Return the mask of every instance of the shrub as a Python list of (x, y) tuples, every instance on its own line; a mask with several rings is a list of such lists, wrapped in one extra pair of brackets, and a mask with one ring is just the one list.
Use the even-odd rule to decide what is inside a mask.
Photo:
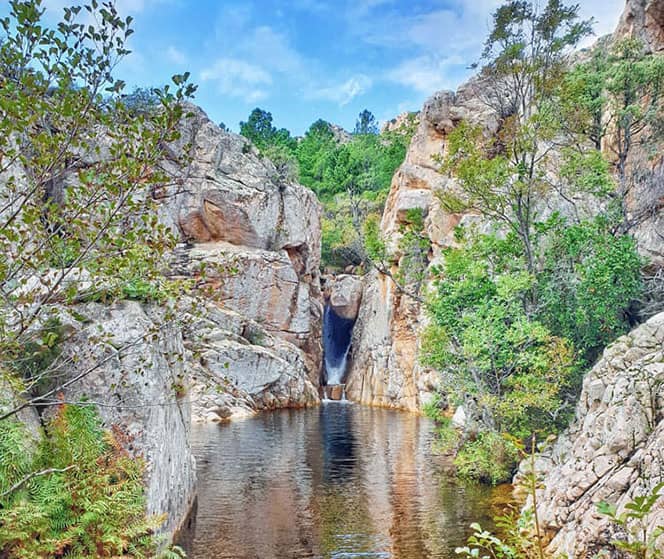
[(465, 444), (458, 453), (454, 461), (459, 474), (463, 478), (489, 483), (495, 485), (510, 480), (519, 458), (519, 451), (513, 442), (492, 431), (487, 431), (479, 434), (476, 440)]
[(25, 447), (26, 429), (20, 422), (0, 421), (0, 555), (27, 559), (63, 557), (112, 557), (125, 554), (140, 558), (152, 556), (156, 548), (152, 533), (163, 521), (163, 517), (146, 518), (143, 482), (144, 462), (128, 454), (124, 447), (128, 440), (125, 434), (116, 429), (111, 432), (102, 430), (100, 419), (92, 405), (73, 406), (63, 404), (46, 428), (46, 436), (37, 451), (31, 454)]

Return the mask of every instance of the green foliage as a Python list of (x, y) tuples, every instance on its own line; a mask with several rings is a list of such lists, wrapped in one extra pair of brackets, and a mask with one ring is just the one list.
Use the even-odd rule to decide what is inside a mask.
[[(664, 98), (661, 93), (664, 86), (664, 56), (660, 53), (647, 53), (639, 39), (626, 38), (609, 47), (603, 43), (597, 46), (589, 60), (576, 66), (566, 76), (560, 91), (561, 113), (568, 129), (579, 135), (590, 139), (597, 150), (604, 147), (616, 168), (618, 181), (618, 200), (621, 206), (621, 229), (627, 231), (634, 225), (634, 217), (629, 215), (627, 208), (627, 200), (631, 187), (629, 173), (634, 173), (635, 169), (628, 170), (628, 157), (637, 141), (641, 149), (655, 154), (660, 151), (662, 116), (664, 112)], [(603, 139), (610, 134), (612, 140), (603, 144)]]
[(401, 255), (396, 279), (404, 285), (416, 286), (414, 291), (418, 292), (423, 281), (428, 262), (428, 258), (431, 242), (424, 228), (424, 211), (418, 208), (408, 209), (401, 230), (401, 236), (398, 243), (398, 249)]
[(662, 497), (662, 492), (664, 488), (664, 482), (656, 485), (648, 494), (637, 496), (631, 501), (624, 505), (624, 511), (619, 514), (615, 506), (602, 501), (596, 506), (599, 513), (609, 517), (615, 524), (621, 527), (629, 534), (629, 538), (617, 540), (611, 542), (617, 549), (624, 551), (636, 559), (655, 559), (663, 557), (662, 546), (662, 541), (664, 534), (664, 526), (659, 526), (649, 532), (649, 518), (653, 508)]
[[(113, 3), (93, 3), (63, 10), (62, 22), (52, 25), (43, 18), (44, 8), (39, 0), (11, 0), (8, 16), (0, 20), (0, 167), (4, 176), (0, 190), (0, 329), (0, 368), (13, 371), (22, 366), (15, 353), (20, 348), (28, 348), (28, 366), (43, 371), (45, 363), (53, 358), (54, 345), (44, 350), (30, 344), (44, 345), (34, 337), (47, 323), (54, 304), (72, 303), (95, 295), (80, 293), (82, 270), (95, 277), (95, 289), (110, 299), (121, 297), (156, 298), (160, 295), (152, 288), (163, 280), (167, 252), (175, 246), (176, 236), (158, 219), (157, 200), (167, 193), (171, 180), (159, 168), (167, 145), (180, 138), (180, 125), (185, 115), (184, 104), (195, 92), (186, 74), (172, 76), (172, 85), (124, 95), (125, 83), (112, 74), (120, 60), (127, 55), (126, 40), (133, 32), (131, 18), (121, 18)], [(174, 283), (164, 290), (166, 296), (180, 291)], [(33, 375), (23, 367), (21, 374)]]
[(459, 475), (463, 478), (489, 483), (493, 485), (504, 482), (508, 482), (511, 478), (519, 457), (518, 450), (512, 441), (492, 431), (488, 431), (479, 434), (476, 440), (468, 442), (460, 449), (454, 460)]
[(367, 254), (373, 261), (382, 262), (386, 260), (387, 256), (387, 251), (386, 246), (381, 236), (380, 221), (380, 217), (374, 214), (367, 217), (363, 225), (364, 247)]
[(581, 354), (586, 364), (591, 364), (607, 344), (630, 329), (630, 323), (628, 314), (631, 303), (639, 297), (642, 289), (641, 269), (644, 263), (637, 251), (635, 240), (630, 236), (612, 234), (607, 220), (601, 217), (571, 226), (558, 216), (553, 216), (547, 223), (541, 225), (540, 230), (545, 236), (542, 269), (538, 276), (539, 319), (554, 333), (571, 341)]
[(512, 237), (501, 239), (494, 236), (479, 236), (469, 242), (465, 248), (447, 250), (435, 292), (429, 302), (428, 308), (433, 321), (423, 340), (423, 360), (428, 364), (448, 372), (444, 376), (445, 388), (460, 401), (466, 393), (473, 395), (494, 429), (505, 430), (519, 437), (529, 436), (533, 431), (555, 429), (553, 418), (562, 404), (561, 397), (575, 372), (575, 355), (568, 342), (555, 336), (541, 323), (530, 319), (524, 310), (526, 298), (536, 280), (522, 269), (523, 261), (518, 242)]
[(365, 108), (359, 115), (355, 125), (354, 134), (357, 135), (377, 134), (379, 133), (377, 122), (374, 115)]
[(17, 558), (86, 557), (113, 557), (125, 554), (135, 557), (151, 557), (156, 549), (152, 531), (163, 522), (163, 518), (146, 519), (143, 480), (144, 465), (142, 460), (131, 457), (122, 446), (128, 439), (120, 431), (104, 432), (93, 406), (72, 406), (62, 405), (47, 427), (47, 436), (35, 452), (26, 447), (27, 436), (21, 423), (10, 421), (0, 421), (0, 553)]
[(41, 373), (47, 370), (59, 356), (61, 352), (61, 344), (65, 336), (64, 328), (59, 319), (50, 316), (45, 322), (42, 328), (37, 331), (34, 336), (19, 347), (12, 361), (12, 369), (18, 373), (23, 379), (28, 380), (38, 379)]
[(255, 108), (249, 116), (247, 121), (240, 122), (240, 134), (251, 140), (254, 144), (261, 152), (269, 146), (281, 145), (290, 151), (294, 150), (296, 145), (296, 140), (290, 136), (290, 132), (283, 128), (278, 129), (272, 125), (273, 118), (271, 113), (259, 108)]
[[(352, 198), (346, 194), (339, 194), (325, 204), (322, 223), (322, 264), (327, 267), (342, 269), (349, 265), (358, 265), (364, 263), (366, 252), (366, 242), (363, 247), (363, 238), (366, 227), (361, 224), (365, 221), (372, 224), (378, 224), (384, 201), (384, 195), (377, 193), (366, 192)], [(376, 231), (380, 228), (376, 225)]]

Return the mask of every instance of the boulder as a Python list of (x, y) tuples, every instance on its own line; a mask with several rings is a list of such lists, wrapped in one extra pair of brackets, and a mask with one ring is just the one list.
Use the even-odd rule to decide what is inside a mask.
[(363, 289), (362, 280), (357, 276), (344, 274), (335, 277), (330, 281), (331, 285), (326, 286), (326, 291), (329, 298), (329, 304), (336, 314), (343, 318), (353, 320), (357, 319), (362, 298)]

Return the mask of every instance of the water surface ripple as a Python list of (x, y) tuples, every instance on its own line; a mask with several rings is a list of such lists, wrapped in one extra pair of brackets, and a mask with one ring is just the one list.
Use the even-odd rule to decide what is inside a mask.
[(368, 558), (393, 559), (447, 559), (455, 557), (454, 548), (464, 543), (470, 521), (487, 521), (488, 490), (454, 484), (431, 453), (432, 424), (427, 420), (410, 414), (355, 405), (329, 403), (315, 409), (279, 411), (224, 425), (201, 425), (193, 427), (193, 444), (199, 479), (199, 500), (194, 529), (188, 547), (192, 559), (298, 559), (302, 558), (339, 559)]

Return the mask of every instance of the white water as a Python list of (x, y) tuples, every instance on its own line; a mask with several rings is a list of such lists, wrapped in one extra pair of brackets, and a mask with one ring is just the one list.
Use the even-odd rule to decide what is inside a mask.
[(325, 365), (327, 373), (327, 381), (328, 385), (341, 384), (344, 375), (346, 371), (348, 354), (350, 346), (347, 346), (343, 354), (341, 361), (335, 365), (326, 357), (325, 361)]
[(343, 383), (348, 363), (348, 358), (351, 342), (351, 337), (354, 321), (340, 317), (327, 304), (324, 313), (323, 329), (324, 359), (326, 376), (325, 377), (327, 385), (335, 385)]

